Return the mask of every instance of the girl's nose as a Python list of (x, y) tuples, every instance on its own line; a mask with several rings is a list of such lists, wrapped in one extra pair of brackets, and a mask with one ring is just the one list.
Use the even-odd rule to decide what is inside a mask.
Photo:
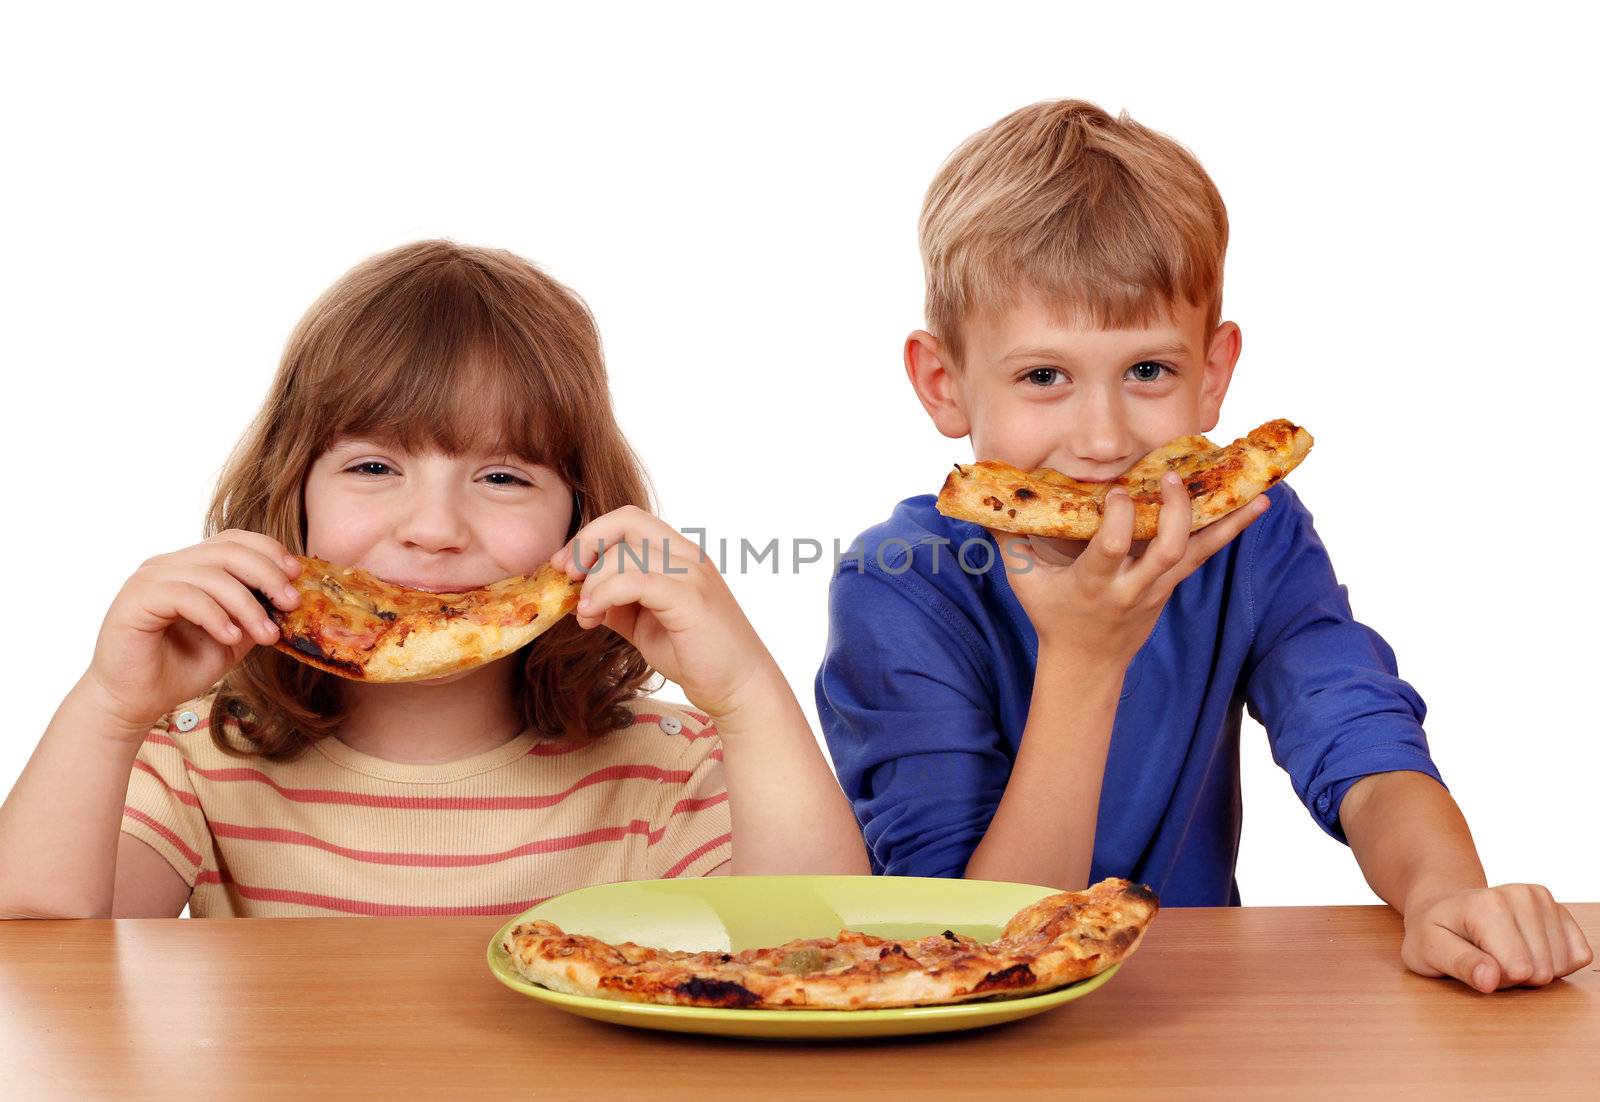
[(467, 526), (461, 505), (450, 491), (441, 487), (418, 489), (407, 495), (396, 523), (396, 537), (399, 542), (431, 552), (463, 549), (467, 540)]

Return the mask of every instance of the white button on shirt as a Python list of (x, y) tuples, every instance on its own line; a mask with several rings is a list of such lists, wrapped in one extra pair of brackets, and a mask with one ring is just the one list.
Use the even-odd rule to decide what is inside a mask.
[(176, 717), (176, 725), (180, 731), (187, 732), (192, 730), (198, 724), (198, 717), (197, 713), (191, 710), (184, 710)]
[(668, 715), (661, 717), (659, 724), (660, 728), (666, 733), (670, 735), (676, 735), (681, 733), (683, 726), (682, 721), (676, 717)]

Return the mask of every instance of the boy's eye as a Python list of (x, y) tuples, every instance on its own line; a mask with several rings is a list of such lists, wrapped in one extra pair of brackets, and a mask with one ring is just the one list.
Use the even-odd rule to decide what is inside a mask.
[(1047, 387), (1055, 384), (1058, 379), (1064, 379), (1064, 375), (1058, 368), (1050, 367), (1039, 367), (1028, 371), (1026, 378), (1032, 383), (1041, 387)]
[(1139, 382), (1156, 382), (1168, 374), (1173, 374), (1172, 370), (1167, 365), (1151, 361), (1143, 361), (1130, 367), (1129, 371)]

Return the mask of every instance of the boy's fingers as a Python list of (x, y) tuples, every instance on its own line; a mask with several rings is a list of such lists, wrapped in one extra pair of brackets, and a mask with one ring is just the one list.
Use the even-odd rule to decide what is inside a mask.
[(1418, 940), (1417, 959), (1407, 959), (1407, 966), (1419, 974), (1432, 977), (1451, 976), (1483, 993), (1493, 992), (1500, 983), (1501, 970), (1490, 955), (1446, 926), (1430, 923)]
[[(1536, 920), (1541, 926), (1549, 948), (1551, 969), (1549, 980), (1560, 978), (1586, 965), (1590, 956), (1587, 944), (1569, 913), (1543, 885), (1530, 885), (1537, 911)], [(1575, 931), (1577, 935), (1576, 942), (1573, 937)]]
[(1134, 515), (1134, 507), (1131, 497), (1119, 487), (1111, 491), (1105, 500), (1101, 524), (1076, 562), (1075, 569), (1081, 570), (1099, 580), (1107, 580), (1114, 576), (1131, 550)]
[(1189, 496), (1178, 475), (1169, 471), (1162, 479), (1163, 502), (1159, 511), (1157, 535), (1147, 546), (1130, 575), (1132, 581), (1142, 589), (1147, 588), (1184, 561), (1188, 547), (1192, 522), (1192, 506)]
[(1448, 926), (1455, 932), (1461, 934), (1490, 955), (1500, 967), (1502, 983), (1519, 984), (1528, 980), (1534, 971), (1534, 963), (1525, 940), (1505, 899), (1497, 893), (1476, 894)]
[(1532, 971), (1523, 981), (1532, 986), (1541, 986), (1552, 981), (1556, 975), (1553, 950), (1561, 952), (1564, 960), (1564, 941), (1553, 942), (1545, 923), (1545, 917), (1540, 907), (1526, 901), (1522, 901), (1513, 906), (1514, 917), (1532, 963)]
[(1184, 571), (1184, 576), (1196, 569), (1263, 514), (1270, 505), (1270, 499), (1263, 493), (1249, 503), (1193, 534), (1189, 541), (1189, 551), (1179, 569)]
[(1561, 908), (1561, 922), (1569, 954), (1568, 967), (1563, 975), (1587, 966), (1594, 961), (1593, 950), (1583, 932), (1571, 914), (1565, 908)]

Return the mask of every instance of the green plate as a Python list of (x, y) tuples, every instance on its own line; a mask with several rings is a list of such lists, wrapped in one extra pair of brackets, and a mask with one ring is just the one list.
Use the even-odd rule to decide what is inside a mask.
[(1031, 1016), (1088, 994), (1110, 979), (1118, 965), (1084, 981), (1036, 996), (927, 1007), (857, 1010), (745, 1010), (636, 1003), (559, 993), (530, 982), (515, 971), (500, 943), (505, 933), (517, 923), (536, 918), (553, 922), (568, 932), (667, 949), (729, 952), (780, 944), (792, 939), (835, 936), (845, 928), (892, 938), (921, 937), (948, 929), (982, 940), (993, 940), (1016, 911), (1056, 890), (1047, 887), (973, 880), (876, 876), (718, 876), (692, 879), (624, 882), (581, 889), (547, 900), (506, 923), (495, 935), (488, 948), (488, 967), (504, 985), (565, 1012), (610, 1023), (663, 1030), (758, 1038), (801, 1040), (873, 1037), (952, 1031), (991, 1025)]

